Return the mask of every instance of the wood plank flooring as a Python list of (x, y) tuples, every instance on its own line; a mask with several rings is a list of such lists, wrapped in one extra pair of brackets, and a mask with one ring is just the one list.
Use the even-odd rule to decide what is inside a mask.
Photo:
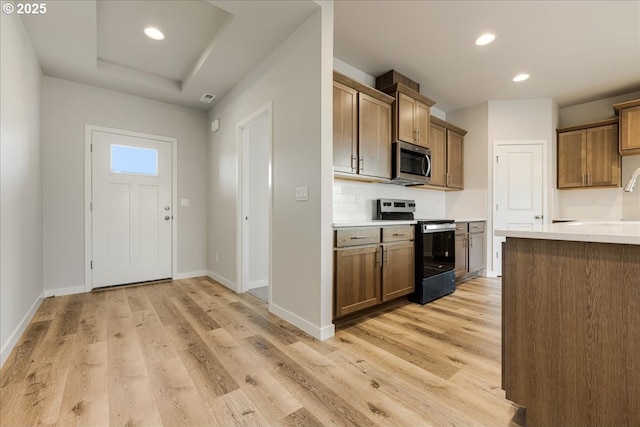
[(500, 387), (501, 291), (500, 280), (479, 278), (459, 285), (455, 293), (425, 306), (405, 303), (339, 326), (334, 337), (321, 343), (266, 311), (266, 304), (251, 295), (238, 295), (205, 277), (45, 299), (0, 373), (0, 426), (52, 425), (73, 426), (104, 425), (149, 426), (258, 425), (291, 426), (347, 425), (432, 426), (523, 426), (525, 421), (524, 411), (506, 400)]

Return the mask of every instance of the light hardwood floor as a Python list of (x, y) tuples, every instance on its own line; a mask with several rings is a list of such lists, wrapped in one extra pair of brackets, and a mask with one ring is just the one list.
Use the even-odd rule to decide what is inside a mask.
[(1, 426), (46, 425), (77, 426), (100, 425), (195, 425), (302, 425), (493, 426), (524, 425), (524, 411), (506, 400), (500, 386), (501, 288), (499, 279), (475, 279), (459, 285), (455, 293), (425, 306), (407, 303), (338, 327), (334, 337), (321, 343), (267, 312), (266, 305), (251, 295), (238, 295), (207, 278), (200, 278), (46, 299), (0, 372), (0, 422)]

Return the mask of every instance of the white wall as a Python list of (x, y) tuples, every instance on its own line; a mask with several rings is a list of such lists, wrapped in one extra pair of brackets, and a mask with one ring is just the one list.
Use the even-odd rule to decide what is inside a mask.
[[(586, 189), (564, 190), (558, 191), (558, 204), (554, 214), (554, 218), (571, 219), (579, 219), (640, 220), (640, 191), (637, 187), (633, 193), (626, 193), (620, 188), (595, 188), (593, 189)], [(615, 117), (612, 104), (640, 98), (640, 91), (619, 96), (607, 98), (560, 109), (559, 114), (559, 127), (567, 127)], [(630, 156), (623, 156), (622, 161), (622, 187), (636, 168), (640, 167), (640, 154)]]
[[(323, 4), (300, 27), (214, 107), (209, 116), (210, 120), (219, 118), (221, 125), (219, 132), (211, 135), (210, 169), (209, 267), (212, 277), (237, 290), (237, 235), (239, 216), (235, 209), (238, 195), (237, 176), (237, 151), (236, 128), (238, 123), (269, 102), (273, 102), (273, 185), (271, 311), (317, 337), (333, 333), (331, 322), (331, 263), (330, 229), (331, 217), (331, 119), (325, 116), (331, 114), (331, 74), (333, 5)], [(295, 201), (295, 189), (299, 186), (309, 186), (309, 201), (300, 202)]]
[(44, 275), (45, 294), (57, 294), (83, 291), (84, 279), (84, 247), (85, 243), (84, 224), (84, 164), (85, 124), (101, 126), (175, 138), (178, 140), (178, 199), (187, 198), (192, 202), (190, 207), (175, 207), (177, 217), (178, 251), (177, 258), (178, 270), (173, 277), (206, 273), (207, 246), (206, 241), (207, 217), (207, 130), (206, 113), (194, 110), (45, 76), (43, 80), (42, 112), (43, 142)]
[(42, 77), (39, 65), (20, 19), (15, 15), (8, 15), (3, 13), (1, 17), (0, 60), (2, 66), (0, 90), (1, 94), (0, 175), (0, 233), (1, 237), (0, 256), (0, 365), (4, 363), (38, 306), (43, 290), (42, 257), (42, 194), (41, 159), (41, 89)]

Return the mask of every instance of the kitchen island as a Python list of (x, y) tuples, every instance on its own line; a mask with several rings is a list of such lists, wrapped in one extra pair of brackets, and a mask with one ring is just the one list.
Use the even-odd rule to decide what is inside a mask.
[(640, 425), (640, 221), (621, 222), (587, 222), (548, 224), (531, 230), (498, 230), (495, 235), (507, 237), (503, 250), (503, 297), (502, 308), (503, 332), (502, 385), (508, 399), (526, 408), (527, 426), (585, 425)]

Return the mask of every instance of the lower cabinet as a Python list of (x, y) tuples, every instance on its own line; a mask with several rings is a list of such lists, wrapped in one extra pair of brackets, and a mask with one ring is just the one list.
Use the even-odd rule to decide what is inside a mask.
[(463, 280), (477, 276), (478, 273), (485, 268), (485, 261), (484, 257), (485, 253), (485, 239), (484, 235), (485, 231), (485, 223), (480, 221), (474, 222), (460, 222), (456, 223), (455, 239), (455, 268), (456, 280)]
[(415, 262), (414, 257), (414, 226), (365, 227), (344, 228), (335, 230), (334, 296), (334, 317), (338, 318), (410, 294), (414, 289)]

